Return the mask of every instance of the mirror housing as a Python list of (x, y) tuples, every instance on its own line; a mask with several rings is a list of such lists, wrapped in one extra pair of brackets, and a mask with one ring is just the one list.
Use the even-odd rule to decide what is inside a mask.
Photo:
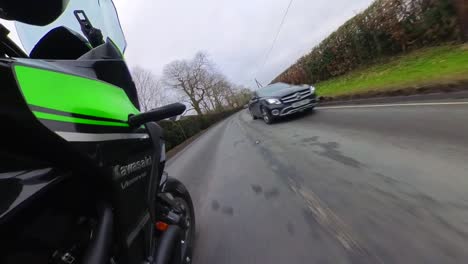
[(10, 20), (14, 20), (31, 25), (42, 26), (48, 25), (58, 18), (64, 11), (69, 1), (67, 0), (4, 0), (0, 2), (0, 17), (4, 19)]
[(156, 122), (168, 118), (182, 114), (186, 109), (186, 105), (179, 103), (171, 104), (157, 108), (151, 110), (147, 112), (129, 116), (128, 122), (131, 127), (138, 127), (147, 123), (152, 122)]

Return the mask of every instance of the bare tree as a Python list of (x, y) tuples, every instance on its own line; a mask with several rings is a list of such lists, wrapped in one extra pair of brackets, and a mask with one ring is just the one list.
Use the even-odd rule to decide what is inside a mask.
[(162, 105), (164, 104), (167, 98), (167, 95), (164, 91), (161, 81), (150, 71), (138, 66), (132, 69), (132, 75), (138, 92), (138, 96), (140, 105), (142, 111), (147, 111)]
[(199, 115), (203, 115), (203, 108), (210, 110), (206, 100), (208, 95), (206, 86), (205, 85), (205, 81), (210, 75), (212, 69), (212, 65), (205, 53), (199, 52), (195, 56), (191, 61), (181, 60), (172, 62), (165, 66), (163, 73), (165, 84), (175, 90), (182, 93), (187, 96), (187, 101)]
[(232, 86), (231, 89), (231, 93), (229, 97), (229, 103), (232, 108), (239, 107), (240, 107), (248, 103), (252, 95), (252, 91), (249, 89), (245, 87), (241, 86)]
[(234, 85), (220, 72), (216, 68), (214, 64), (210, 61), (205, 53), (198, 52), (192, 60), (183, 60), (175, 61), (167, 65), (164, 69), (163, 79), (166, 85), (176, 91), (184, 97), (186, 103), (191, 105), (193, 109), (199, 115), (203, 115), (203, 113), (215, 112), (219, 112), (229, 108), (240, 107), (239, 101), (241, 97), (238, 95)]
[(218, 72), (214, 71), (202, 80), (203, 86), (207, 91), (207, 97), (206, 95), (207, 100), (211, 106), (211, 109), (215, 111), (223, 111), (227, 102), (228, 91), (231, 85), (227, 80), (225, 76)]

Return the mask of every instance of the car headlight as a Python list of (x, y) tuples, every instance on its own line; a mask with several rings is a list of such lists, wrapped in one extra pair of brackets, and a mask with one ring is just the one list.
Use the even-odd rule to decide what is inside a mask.
[(314, 86), (310, 86), (310, 90), (312, 94), (314, 94), (316, 89), (315, 88)]
[(277, 99), (271, 98), (270, 99), (266, 99), (266, 102), (269, 104), (281, 104), (281, 101)]

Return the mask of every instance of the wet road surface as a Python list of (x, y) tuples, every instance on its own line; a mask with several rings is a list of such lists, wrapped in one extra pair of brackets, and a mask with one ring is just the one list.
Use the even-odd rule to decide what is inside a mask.
[(193, 196), (197, 220), (197, 241), (194, 263), (468, 263), (468, 104), (456, 104), (364, 107), (324, 108), (306, 116), (299, 116), (268, 126), (260, 120), (253, 120), (245, 110), (216, 125), (168, 162), (168, 172), (184, 182)]

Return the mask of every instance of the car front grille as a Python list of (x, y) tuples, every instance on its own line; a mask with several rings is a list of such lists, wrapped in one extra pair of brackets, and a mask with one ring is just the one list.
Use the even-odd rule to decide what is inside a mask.
[(310, 89), (306, 89), (308, 90), (305, 90), (293, 93), (285, 96), (281, 98), (281, 101), (284, 103), (290, 103), (294, 102), (299, 101), (311, 95), (311, 93)]

